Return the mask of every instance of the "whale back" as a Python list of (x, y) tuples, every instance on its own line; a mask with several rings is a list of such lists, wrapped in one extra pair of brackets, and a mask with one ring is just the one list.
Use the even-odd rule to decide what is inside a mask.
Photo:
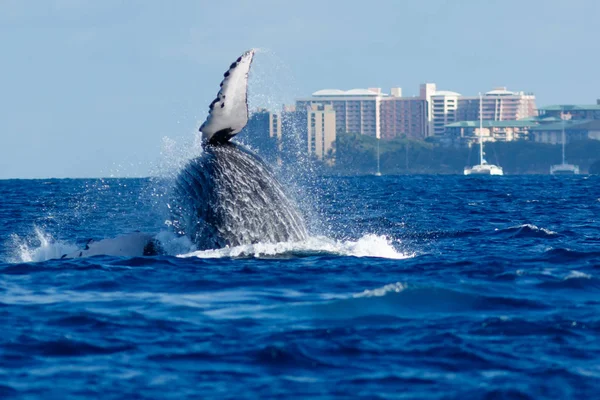
[(253, 153), (240, 145), (232, 143), (215, 145), (207, 145), (203, 155), (190, 161), (180, 173), (176, 183), (176, 191), (178, 202), (173, 220), (174, 225), (179, 233), (184, 234), (191, 238), (199, 249), (208, 249), (259, 243), (272, 243), (305, 240), (308, 236), (304, 222), (293, 203), (286, 195), (283, 188), (266, 165)]

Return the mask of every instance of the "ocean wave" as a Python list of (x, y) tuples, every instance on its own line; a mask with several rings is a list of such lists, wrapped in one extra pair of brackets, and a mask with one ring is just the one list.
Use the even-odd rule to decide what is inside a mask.
[(592, 277), (590, 274), (584, 273), (580, 271), (572, 270), (564, 279), (564, 280), (575, 279), (591, 279)]
[(373, 257), (393, 259), (403, 259), (413, 257), (411, 255), (400, 252), (394, 247), (391, 240), (385, 236), (368, 234), (355, 241), (343, 241), (335, 240), (325, 237), (310, 237), (307, 241), (297, 242), (265, 243), (227, 247), (220, 249), (197, 251), (177, 256), (180, 257), (217, 258), (243, 258), (258, 257), (256, 258), (309, 256), (318, 255), (330, 255), (364, 257)]
[(443, 231), (432, 231), (411, 233), (408, 235), (410, 238), (430, 240), (448, 239), (457, 238), (464, 238), (481, 235), (482, 231), (478, 229), (465, 229), (467, 230)]
[(559, 236), (558, 233), (548, 229), (531, 224), (524, 224), (520, 225), (514, 226), (508, 228), (500, 229), (495, 230), (495, 234), (506, 236), (510, 238), (555, 238)]
[(63, 337), (52, 340), (40, 340), (30, 337), (23, 336), (16, 341), (12, 343), (12, 349), (19, 352), (28, 353), (51, 357), (58, 357), (65, 356), (69, 357), (95, 355), (108, 355), (134, 349), (135, 345), (123, 343), (114, 343), (110, 345), (103, 343), (93, 343), (86, 341), (73, 339), (68, 337)]
[(445, 288), (434, 286), (421, 286), (399, 282), (349, 295), (345, 298), (331, 300), (326, 302), (298, 305), (298, 311), (301, 315), (305, 312), (320, 319), (347, 319), (382, 316), (407, 317), (419, 314), (457, 313), (479, 311), (508, 311), (541, 310), (547, 308), (547, 304), (537, 301), (513, 296), (511, 297), (494, 296), (456, 289)]
[(301, 346), (291, 344), (293, 345), (268, 345), (256, 351), (254, 357), (257, 362), (262, 365), (269, 365), (276, 366), (279, 368), (285, 368), (287, 367), (295, 369), (301, 367), (308, 367), (312, 368), (319, 367), (328, 366), (328, 364), (318, 358), (307, 353)]
[(402, 291), (407, 288), (407, 285), (399, 282), (394, 283), (386, 285), (380, 288), (370, 290), (366, 289), (366, 290), (360, 293), (352, 295), (355, 297), (374, 297), (372, 296), (380, 297), (385, 295), (388, 293), (393, 292), (398, 293)]
[(560, 289), (571, 290), (590, 290), (596, 293), (600, 286), (600, 281), (589, 274), (574, 270), (573, 270), (561, 278), (548, 280), (542, 282), (537, 285), (539, 288), (556, 290)]
[(579, 336), (577, 323), (572, 320), (568, 320), (553, 316), (532, 320), (519, 317), (505, 317), (488, 317), (480, 324), (473, 324), (470, 330), (471, 334), (486, 336), (490, 336), (501, 335), (509, 337), (514, 336), (531, 336), (548, 337), (557, 336), (578, 338)]
[(19, 392), (11, 386), (0, 384), (0, 397), (4, 398), (4, 396), (13, 396), (18, 394)]
[(555, 264), (561, 264), (569, 262), (573, 262), (584, 261), (592, 259), (600, 259), (600, 251), (583, 251), (573, 250), (565, 248), (553, 248), (544, 252), (542, 256), (535, 260), (547, 262)]

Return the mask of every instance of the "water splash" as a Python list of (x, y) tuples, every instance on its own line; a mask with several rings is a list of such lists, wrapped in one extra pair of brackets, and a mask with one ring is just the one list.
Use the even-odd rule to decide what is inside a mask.
[(394, 247), (391, 240), (384, 236), (368, 234), (355, 241), (334, 240), (323, 236), (310, 237), (303, 241), (272, 243), (262, 243), (191, 252), (178, 257), (219, 258), (271, 258), (275, 257), (280, 258), (321, 255), (367, 257), (373, 257), (393, 259), (406, 259), (415, 255), (400, 252)]
[(273, 111), (280, 111), (284, 104), (293, 104), (295, 99), (301, 97), (302, 93), (295, 79), (291, 66), (272, 49), (264, 48), (255, 48), (255, 54), (256, 54), (250, 74), (248, 93), (248, 102), (251, 110), (256, 109), (267, 109)]
[(78, 250), (78, 246), (55, 240), (51, 235), (45, 232), (42, 228), (35, 226), (33, 235), (29, 237), (21, 237), (15, 234), (11, 235), (11, 240), (12, 244), (8, 247), (12, 249), (12, 253), (8, 261), (13, 263), (26, 262), (39, 262), (51, 259), (59, 258), (64, 254)]

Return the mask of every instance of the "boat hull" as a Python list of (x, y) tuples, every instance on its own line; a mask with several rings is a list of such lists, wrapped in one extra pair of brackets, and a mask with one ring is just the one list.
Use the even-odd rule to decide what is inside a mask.
[(550, 170), (550, 174), (555, 175), (578, 175), (580, 172), (579, 168), (577, 165), (567, 164), (558, 164), (560, 165), (555, 165), (551, 166)]
[(468, 167), (464, 169), (464, 175), (491, 175), (502, 176), (503, 172), (502, 168), (498, 166), (489, 164), (482, 165), (477, 165), (472, 167)]

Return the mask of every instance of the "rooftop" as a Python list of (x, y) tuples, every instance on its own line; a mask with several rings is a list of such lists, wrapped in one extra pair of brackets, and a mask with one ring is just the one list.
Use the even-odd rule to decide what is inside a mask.
[(337, 89), (323, 89), (312, 93), (312, 96), (319, 97), (345, 96), (377, 96), (381, 94), (367, 89), (353, 89), (346, 91), (341, 90)]
[(541, 111), (600, 111), (600, 104), (579, 105), (575, 105), (571, 104), (572, 105), (552, 105), (538, 108)]
[(531, 129), (533, 131), (558, 131), (563, 129), (563, 125), (566, 130), (600, 130), (600, 120), (565, 120), (567, 121), (558, 122), (550, 124), (544, 124), (536, 126)]
[(437, 91), (431, 96), (461, 96), (461, 94), (456, 92), (450, 91)]
[(556, 122), (561, 121), (561, 118), (555, 117), (542, 117), (538, 116), (536, 117), (532, 117), (534, 118), (541, 122), (545, 123), (548, 122)]
[(513, 95), (516, 93), (509, 91), (508, 91), (506, 87), (499, 87), (501, 88), (496, 88), (492, 90), (485, 93), (487, 95), (501, 96), (503, 95), (508, 96)]
[[(537, 122), (529, 120), (507, 120), (501, 121), (484, 120), (482, 123), (483, 127), (489, 128), (490, 127), (532, 127), (537, 126)], [(478, 128), (480, 123), (479, 121), (461, 121), (446, 125), (446, 128)]]

